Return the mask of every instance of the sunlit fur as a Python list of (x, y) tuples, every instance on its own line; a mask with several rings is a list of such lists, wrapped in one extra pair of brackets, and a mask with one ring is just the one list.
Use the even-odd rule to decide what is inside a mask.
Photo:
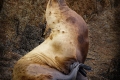
[[(29, 79), (36, 80), (47, 80), (52, 79), (52, 76), (46, 73), (48, 72), (43, 73), (42, 69), (39, 73), (34, 73), (30, 70), (31, 68), (29, 67), (32, 65), (36, 65), (36, 64), (40, 66), (45, 66), (56, 69), (63, 73), (68, 74), (69, 70), (69, 66), (74, 62), (78, 61), (84, 63), (85, 60), (87, 55), (88, 49), (88, 29), (86, 24), (82, 17), (72, 10), (67, 6), (64, 0), (49, 0), (47, 5), (46, 14), (46, 22), (47, 20), (46, 33), (48, 29), (52, 29), (51, 30), (50, 34), (44, 42), (35, 48), (24, 56), (15, 64), (13, 72), (13, 80), (25, 80)], [(37, 67), (38, 69), (39, 71), (39, 67)], [(36, 66), (32, 66), (34, 67)], [(34, 70), (33, 68), (32, 69)]]

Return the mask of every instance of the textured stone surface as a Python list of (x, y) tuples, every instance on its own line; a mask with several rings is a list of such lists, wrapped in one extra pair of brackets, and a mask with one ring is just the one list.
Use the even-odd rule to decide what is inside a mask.
[[(85, 64), (89, 65), (94, 69), (90, 72), (88, 72), (88, 76), (90, 80), (119, 80), (120, 76), (120, 68), (119, 70), (120, 62), (120, 53), (119, 49), (120, 45), (120, 36), (119, 38), (120, 32), (120, 1), (118, 0), (66, 0), (67, 4), (74, 10), (81, 15), (82, 15), (88, 24), (89, 30), (90, 46), (88, 56)], [(48, 0), (0, 0), (0, 80), (11, 80), (12, 74), (12, 70), (13, 66), (17, 60), (31, 50), (42, 42), (44, 41), (43, 32), (44, 34), (45, 24), (45, 20), (44, 16), (46, 5)]]

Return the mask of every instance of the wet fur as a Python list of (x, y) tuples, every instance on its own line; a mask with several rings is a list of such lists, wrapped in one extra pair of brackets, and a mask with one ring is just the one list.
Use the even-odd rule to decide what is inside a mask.
[(69, 72), (69, 66), (73, 63), (77, 61), (84, 63), (85, 60), (87, 55), (88, 49), (88, 29), (86, 24), (82, 17), (72, 10), (67, 6), (64, 0), (49, 0), (48, 5), (47, 3), (46, 16), (47, 26), (46, 31), (47, 33), (47, 30), (51, 29), (50, 35), (48, 37), (44, 42), (28, 53), (24, 56), (15, 64), (13, 72), (13, 80), (25, 80), (29, 79), (38, 80), (51, 80), (52, 78), (52, 76), (48, 74), (42, 73), (44, 72), (40, 72), (37, 74), (31, 74), (33, 73), (28, 71), (30, 70), (28, 69), (31, 65), (36, 66), (34, 65), (45, 66), (52, 68), (53, 68), (63, 73), (68, 74)]

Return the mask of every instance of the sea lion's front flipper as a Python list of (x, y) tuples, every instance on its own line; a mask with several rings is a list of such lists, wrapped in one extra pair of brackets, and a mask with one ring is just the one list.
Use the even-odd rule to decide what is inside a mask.
[(88, 73), (84, 70), (91, 71), (92, 70), (91, 67), (86, 65), (82, 63), (80, 63), (79, 73), (80, 72), (85, 78), (87, 74)]
[(76, 62), (74, 63), (70, 66), (71, 71), (70, 74), (66, 75), (63, 74), (59, 75), (59, 78), (55, 80), (76, 80), (77, 74), (79, 70), (79, 66), (80, 66), (79, 62)]
[(62, 74), (59, 76), (60, 77), (54, 80), (76, 80), (78, 73), (79, 72), (82, 74), (81, 77), (82, 75), (81, 79), (84, 78), (86, 78), (82, 80), (87, 80), (86, 75), (87, 74), (85, 70), (91, 70), (91, 67), (88, 66), (82, 63), (76, 62), (74, 63), (70, 66), (70, 70), (71, 70), (70, 74), (66, 75)]

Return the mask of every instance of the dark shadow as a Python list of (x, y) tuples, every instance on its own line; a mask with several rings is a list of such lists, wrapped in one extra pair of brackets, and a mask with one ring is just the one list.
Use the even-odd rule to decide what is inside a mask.
[(4, 0), (0, 0), (0, 12), (1, 12), (3, 5)]
[(117, 52), (115, 58), (114, 57), (111, 63), (111, 66), (110, 66), (112, 70), (110, 70), (110, 73), (108, 75), (108, 79), (111, 80), (120, 80), (120, 0), (114, 0), (114, 5), (115, 11), (114, 18), (115, 16), (114, 26), (112, 28), (114, 31), (116, 35), (115, 39), (116, 37), (116, 45), (113, 45), (117, 47), (116, 48), (117, 51), (114, 52)]
[(118, 7), (120, 4), (120, 0), (114, 0), (114, 7)]

